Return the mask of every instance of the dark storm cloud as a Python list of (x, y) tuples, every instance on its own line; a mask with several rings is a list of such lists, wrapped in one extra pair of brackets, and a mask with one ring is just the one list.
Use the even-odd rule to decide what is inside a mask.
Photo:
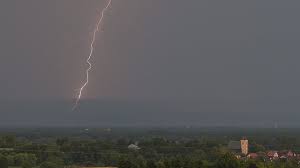
[[(250, 1), (170, 0), (165, 1), (151, 0), (115, 0), (111, 11), (107, 13), (102, 33), (97, 38), (96, 50), (93, 60), (94, 68), (91, 74), (91, 81), (84, 97), (135, 102), (136, 100), (165, 102), (169, 105), (154, 105), (150, 103), (142, 108), (131, 108), (137, 104), (121, 106), (124, 112), (142, 114), (152, 111), (165, 111), (164, 115), (175, 114), (173, 119), (178, 121), (187, 114), (196, 117), (186, 117), (185, 123), (209, 120), (204, 116), (211, 116), (211, 121), (220, 116), (228, 121), (237, 121), (246, 116), (252, 120), (256, 120), (256, 116), (260, 116), (263, 121), (292, 121), (297, 116), (300, 91), (298, 87), (300, 83), (299, 74), (299, 59), (300, 24), (297, 20), (300, 13), (300, 2), (272, 0), (263, 1), (255, 0)], [(74, 89), (78, 88), (83, 77), (86, 66), (84, 62), (87, 55), (91, 33), (98, 15), (97, 11), (104, 6), (105, 0), (53, 0), (49, 1), (31, 0), (22, 1), (16, 0), (5, 0), (0, 2), (1, 31), (0, 50), (1, 100), (21, 100), (29, 99), (58, 100), (72, 99), (75, 95)], [(13, 110), (13, 116), (24, 115), (9, 105), (2, 108), (1, 113), (6, 114)], [(81, 111), (108, 111), (102, 106), (87, 106)], [(68, 107), (62, 107), (51, 104), (52, 111), (67, 111)], [(37, 109), (26, 107), (27, 111), (42, 111)], [(114, 108), (110, 112), (120, 113), (120, 109)], [(57, 113), (52, 112), (53, 121)], [(51, 108), (45, 104), (41, 107)], [(37, 116), (32, 114), (28, 112), (29, 116)]]

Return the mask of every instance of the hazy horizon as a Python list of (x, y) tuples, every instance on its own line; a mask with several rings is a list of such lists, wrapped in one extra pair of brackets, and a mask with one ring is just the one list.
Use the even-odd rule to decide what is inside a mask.
[[(7, 113), (0, 118), (0, 126), (66, 126), (101, 127), (136, 126), (141, 127), (145, 126), (156, 127), (182, 126), (203, 127), (247, 127), (268, 128), (279, 127), (277, 128), (294, 127), (300, 127), (296, 115), (293, 120), (282, 111), (274, 111), (271, 117), (266, 113), (251, 112), (249, 109), (241, 109), (244, 105), (240, 103), (240, 111), (233, 111), (229, 107), (229, 102), (203, 102), (200, 104), (196, 102), (145, 101), (98, 100), (83, 100), (77, 110), (71, 111), (75, 101), (22, 101), (7, 101), (0, 107), (0, 111)], [(266, 103), (266, 107), (270, 106)], [(193, 109), (198, 109), (198, 111)]]

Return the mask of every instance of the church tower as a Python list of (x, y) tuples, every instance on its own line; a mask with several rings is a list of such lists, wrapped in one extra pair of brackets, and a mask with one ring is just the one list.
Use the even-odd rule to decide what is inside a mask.
[(249, 154), (248, 153), (248, 140), (246, 138), (242, 138), (244, 139), (240, 140), (241, 146), (241, 153), (245, 155)]

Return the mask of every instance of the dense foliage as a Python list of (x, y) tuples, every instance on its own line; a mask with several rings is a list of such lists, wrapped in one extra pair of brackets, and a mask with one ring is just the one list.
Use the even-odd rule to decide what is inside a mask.
[[(6, 168), (9, 166), (28, 168), (38, 167), (43, 168), (62, 168), (68, 166), (115, 166), (121, 168), (293, 168), (300, 167), (298, 159), (290, 159), (271, 161), (266, 158), (252, 159), (238, 159), (227, 147), (229, 140), (237, 140), (244, 136), (248, 137), (250, 144), (250, 152), (264, 152), (271, 149), (278, 150), (288, 149), (298, 152), (300, 143), (300, 137), (297, 129), (284, 129), (280, 130), (268, 129), (263, 130), (239, 129), (165, 129), (78, 129), (72, 129), (45, 129), (11, 130), (10, 133), (3, 131), (0, 141), (0, 168)], [(136, 144), (141, 148), (136, 150), (127, 148), (131, 144)]]

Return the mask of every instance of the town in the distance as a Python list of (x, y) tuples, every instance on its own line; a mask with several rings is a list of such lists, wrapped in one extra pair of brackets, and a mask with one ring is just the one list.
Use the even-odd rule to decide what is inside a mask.
[(249, 151), (249, 142), (245, 137), (239, 141), (230, 141), (228, 145), (228, 149), (230, 149), (237, 159), (262, 159), (266, 160), (266, 159), (270, 161), (274, 161), (278, 160), (285, 161), (289, 159), (298, 159), (300, 162), (300, 154), (298, 154), (292, 151), (287, 149), (278, 151), (276, 150), (268, 150), (256, 152), (253, 152)]

